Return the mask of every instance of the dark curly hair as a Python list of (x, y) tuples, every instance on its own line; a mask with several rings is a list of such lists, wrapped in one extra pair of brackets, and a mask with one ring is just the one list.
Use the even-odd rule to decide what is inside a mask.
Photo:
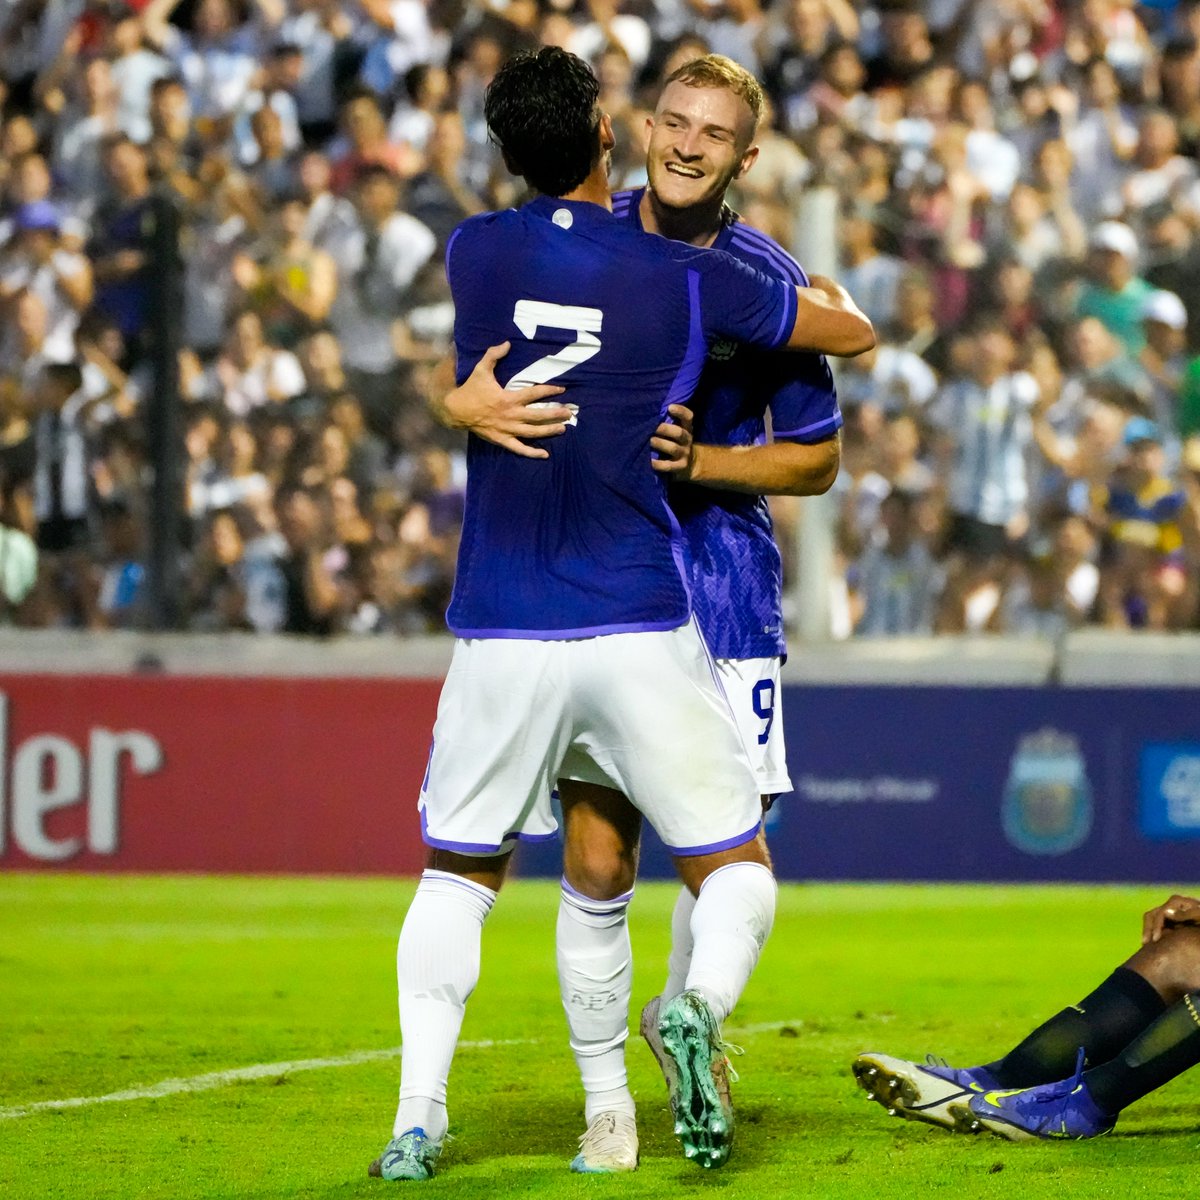
[(500, 68), (489, 87), (485, 101), (485, 115), (491, 138), (503, 153), (509, 170), (523, 177), (531, 187), (548, 196), (559, 197), (577, 188), (594, 168), (601, 154), (598, 131), (601, 115), (598, 105), (599, 85), (594, 73), (582, 59), (555, 46), (515, 55)]

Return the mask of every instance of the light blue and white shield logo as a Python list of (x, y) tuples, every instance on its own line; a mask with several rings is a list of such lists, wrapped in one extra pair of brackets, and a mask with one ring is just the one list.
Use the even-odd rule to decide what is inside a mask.
[(1021, 738), (1012, 759), (1002, 802), (1002, 821), (1006, 838), (1017, 850), (1036, 855), (1061, 855), (1076, 849), (1087, 840), (1093, 826), (1093, 796), (1086, 772), (1086, 765), (1077, 740), (1068, 734), (1047, 728)]

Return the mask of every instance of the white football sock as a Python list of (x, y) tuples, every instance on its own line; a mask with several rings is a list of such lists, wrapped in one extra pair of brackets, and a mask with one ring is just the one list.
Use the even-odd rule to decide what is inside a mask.
[(664, 1005), (685, 989), (692, 958), (693, 940), (690, 921), (697, 900), (686, 886), (681, 889), (672, 913), (671, 928), (671, 944), (668, 960), (668, 975), (661, 994)]
[(448, 1126), (446, 1111), (447, 1081), (467, 1002), (479, 979), (482, 926), (496, 899), (496, 892), (452, 873), (428, 869), (423, 873), (399, 936), (397, 958), (402, 1054), (399, 1104), (393, 1128), (393, 1137), (417, 1126), (435, 1140), (444, 1137)]
[(571, 1044), (585, 1090), (585, 1115), (588, 1123), (600, 1112), (617, 1111), (635, 1114), (635, 1105), (627, 1083), (624, 1047), (628, 1034), (628, 1010), (632, 987), (632, 957), (626, 915), (632, 892), (611, 900), (594, 900), (576, 891), (563, 879), (556, 935), (558, 973)]
[(687, 976), (686, 987), (703, 993), (719, 1022), (725, 1020), (734, 1007), (749, 979), (773, 924), (778, 887), (769, 868), (758, 863), (738, 862), (718, 868), (702, 884), (691, 918), (691, 929), (694, 941), (691, 967)]

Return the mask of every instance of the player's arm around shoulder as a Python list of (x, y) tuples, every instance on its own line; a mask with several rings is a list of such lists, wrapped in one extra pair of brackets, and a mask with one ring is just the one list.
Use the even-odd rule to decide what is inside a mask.
[(871, 349), (877, 344), (872, 322), (858, 307), (846, 289), (828, 277), (813, 274), (809, 279), (809, 286), (797, 288), (797, 309), (795, 321), (786, 343), (789, 349), (809, 350), (840, 357), (854, 357)]

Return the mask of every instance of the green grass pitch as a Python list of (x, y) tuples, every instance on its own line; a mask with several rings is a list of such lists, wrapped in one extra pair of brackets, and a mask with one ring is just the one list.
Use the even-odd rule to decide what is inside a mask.
[[(583, 1121), (554, 978), (555, 884), (517, 880), (502, 896), (485, 932), (483, 978), (471, 1003), (451, 1084), (452, 1140), (438, 1178), (426, 1185), (390, 1185), (366, 1178), (366, 1166), (388, 1137), (399, 1069), (395, 1056), (305, 1070), (280, 1068), (201, 1091), (12, 1114), (40, 1101), (90, 1097), (243, 1067), (384, 1051), (395, 1045), (394, 944), (412, 882), (290, 879), (89, 877), (0, 874), (0, 1196), (4, 1200), (379, 1197), (395, 1186), (422, 1187), (432, 1197), (826, 1197), (1177, 1197), (1194, 1189), (1200, 1146), (1200, 1072), (1183, 1078), (1129, 1110), (1113, 1136), (1092, 1143), (1013, 1145), (984, 1136), (968, 1138), (889, 1118), (857, 1092), (847, 1066), (855, 1053), (868, 1048), (919, 1058), (930, 1050), (962, 1063), (994, 1057), (1045, 1016), (1076, 1000), (1136, 947), (1141, 911), (1165, 895), (1163, 889), (794, 885), (782, 888), (774, 938), (726, 1035), (746, 1047), (735, 1092), (739, 1128), (727, 1168), (707, 1174), (682, 1159), (670, 1130), (663, 1087), (645, 1046), (631, 1038), (629, 1060), (642, 1137), (642, 1167), (633, 1177), (573, 1177), (566, 1171)], [(637, 1007), (660, 983), (673, 887), (643, 883), (632, 906)]]

